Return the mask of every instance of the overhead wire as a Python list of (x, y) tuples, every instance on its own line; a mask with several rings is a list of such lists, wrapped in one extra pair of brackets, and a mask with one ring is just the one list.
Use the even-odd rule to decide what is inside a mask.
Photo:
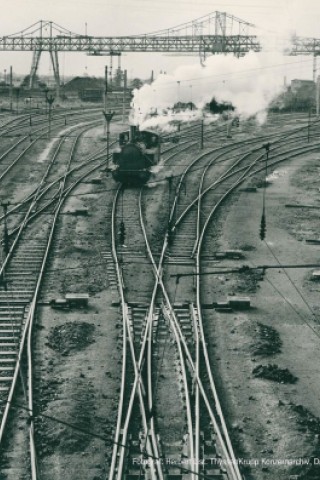
[(316, 315), (312, 308), (308, 302), (305, 297), (292, 279), (284, 267), (281, 266), (281, 263), (269, 244), (265, 241), (265, 244), (273, 257), (279, 265), (279, 268), (281, 268), (291, 284), (294, 288), (302, 300), (305, 305), (313, 316), (316, 317)]
[[(91, 430), (86, 429), (53, 416), (43, 413), (39, 413), (31, 418), (35, 421), (38, 417), (42, 418), (47, 419), (70, 428), (74, 430), (100, 440), (106, 443), (107, 442), (111, 445), (117, 445), (127, 450), (132, 450), (132, 447), (128, 444), (123, 444), (119, 442), (114, 441), (112, 437), (101, 435)], [(162, 462), (160, 461), (166, 462), (166, 457), (162, 456), (157, 456), (149, 454), (145, 451), (139, 451), (134, 451), (131, 453), (135, 453), (140, 456), (141, 455), (145, 458), (149, 458), (155, 461)], [(181, 470), (185, 473), (190, 473), (195, 475), (206, 480), (212, 480), (212, 477), (203, 473), (199, 473), (184, 466), (180, 466)], [(10, 402), (5, 400), (0, 400), (0, 404), (4, 405), (10, 403), (11, 407), (17, 409), (19, 408), (28, 412), (29, 414), (29, 408), (15, 401)], [(28, 417), (28, 421), (30, 421), (30, 417)]]
[(312, 325), (308, 321), (291, 302), (276, 286), (270, 279), (266, 277), (266, 280), (278, 294), (290, 307), (296, 314), (312, 331), (320, 340), (320, 333), (318, 333)]

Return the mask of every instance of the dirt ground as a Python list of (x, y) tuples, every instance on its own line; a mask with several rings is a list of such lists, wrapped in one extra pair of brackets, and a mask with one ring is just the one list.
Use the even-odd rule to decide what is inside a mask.
[[(242, 467), (248, 477), (257, 480), (299, 478), (308, 480), (320, 478), (320, 471), (317, 467), (319, 453), (320, 415), (319, 397), (320, 393), (319, 379), (320, 369), (319, 283), (312, 281), (312, 268), (288, 269), (277, 267), (255, 277), (252, 272), (248, 278), (234, 274), (203, 277), (206, 290), (206, 301), (225, 301), (228, 295), (248, 296), (251, 300), (251, 310), (223, 313), (207, 314), (207, 333), (215, 368), (217, 372), (226, 412), (240, 456), (252, 465)], [(319, 155), (315, 153), (299, 157), (286, 165), (281, 166), (270, 176), (266, 196), (266, 206), (267, 232), (265, 241), (260, 241), (259, 232), (262, 209), (262, 190), (239, 193), (219, 216), (220, 234), (215, 245), (217, 249), (235, 248), (243, 250), (244, 260), (222, 260), (220, 265), (231, 266), (246, 264), (252, 266), (268, 265), (319, 264), (319, 246), (306, 241), (319, 238), (318, 226), (320, 212), (318, 180)], [(317, 208), (286, 207), (288, 204), (313, 205)]]

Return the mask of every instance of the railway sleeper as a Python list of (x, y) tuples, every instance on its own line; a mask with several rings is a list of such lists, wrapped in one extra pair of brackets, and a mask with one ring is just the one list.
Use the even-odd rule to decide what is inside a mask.
[(19, 305), (21, 306), (13, 305), (8, 305), (8, 302), (0, 302), (0, 314), (1, 314), (3, 310), (9, 311), (12, 310), (16, 310), (14, 311), (20, 310), (24, 310), (26, 306), (27, 305)]
[(30, 284), (28, 284), (29, 289), (21, 289), (21, 286), (20, 288), (16, 285), (12, 285), (9, 290), (1, 290), (0, 293), (0, 300), (2, 299), (11, 300), (12, 297), (17, 296), (21, 296), (33, 294), (33, 290), (34, 289), (30, 288)]
[[(0, 384), (12, 383), (11, 382), (13, 378), (13, 375), (12, 374), (8, 372), (8, 375), (4, 376), (0, 376)], [(2, 375), (2, 370), (1, 373)]]
[(17, 290), (15, 290), (11, 287), (12, 288), (8, 291), (0, 290), (0, 301), (9, 303), (14, 302), (21, 301), (21, 299), (30, 298), (31, 295), (32, 297), (33, 291), (33, 290), (29, 291)]
[(41, 245), (36, 246), (24, 245), (22, 248), (21, 246), (17, 252), (17, 256), (24, 256), (28, 255), (28, 257), (35, 257), (39, 255), (39, 253), (45, 251), (45, 250), (47, 247), (46, 243)]
[(33, 278), (35, 273), (35, 271), (27, 270), (29, 271), (21, 272), (21, 270), (15, 271), (11, 271), (11, 270), (6, 273), (6, 278), (18, 278), (16, 279), (23, 278), (29, 278), (29, 277)]
[[(0, 355), (4, 354), (8, 354), (16, 355), (16, 351), (17, 347), (16, 343), (12, 342), (13, 343), (0, 343)], [(3, 350), (6, 349), (8, 350)]]
[(181, 324), (182, 323), (191, 323), (190, 318), (190, 312), (186, 311), (181, 312), (177, 311), (179, 312), (176, 312), (177, 317)]
[[(4, 393), (8, 394), (9, 390), (10, 387), (5, 385), (0, 385), (0, 392), (6, 392)], [(2, 415), (3, 411), (0, 407), (0, 416)]]
[(39, 256), (31, 257), (27, 257), (23, 256), (19, 257), (15, 256), (10, 260), (8, 267), (9, 269), (13, 267), (19, 266), (20, 268), (24, 267), (25, 268), (35, 267), (41, 265), (43, 255), (37, 255)]
[[(9, 340), (16, 340), (16, 338), (13, 334), (13, 332), (9, 333), (11, 334), (7, 334), (7, 336), (0, 336), (0, 344), (1, 346)], [(4, 334), (2, 333), (4, 332), (0, 331), (0, 335)]]
[(19, 327), (14, 327), (10, 329), (2, 329), (1, 327), (2, 327), (0, 323), (0, 335), (16, 335), (17, 332), (19, 334), (21, 330)]
[[(17, 282), (13, 282), (12, 280), (8, 280), (7, 283), (10, 294), (10, 296), (13, 292), (17, 291), (26, 290), (26, 288), (30, 287), (30, 279), (28, 282), (27, 280), (24, 282), (20, 280)], [(34, 289), (31, 290), (34, 291)], [(2, 289), (1, 291), (3, 291)]]
[(14, 328), (15, 330), (20, 329), (21, 323), (21, 317), (17, 318), (9, 317), (5, 317), (7, 318), (1, 318), (0, 321), (0, 330), (6, 330), (7, 328), (11, 330), (11, 332)]

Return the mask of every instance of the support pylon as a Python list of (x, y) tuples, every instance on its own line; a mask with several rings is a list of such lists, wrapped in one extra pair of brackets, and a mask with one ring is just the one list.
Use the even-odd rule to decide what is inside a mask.
[(316, 82), (317, 78), (317, 55), (314, 54), (313, 57), (313, 81)]
[(320, 76), (317, 77), (316, 86), (316, 115), (319, 116), (320, 102)]
[(31, 90), (34, 86), (35, 79), (39, 63), (40, 58), (41, 56), (42, 50), (36, 50), (33, 52), (33, 56), (31, 68), (29, 82), (29, 87)]
[[(59, 67), (58, 52), (56, 48), (49, 51), (54, 74), (55, 83), (56, 87), (56, 98), (60, 98), (60, 78)], [(29, 87), (31, 89), (34, 87), (35, 79), (37, 72), (42, 51), (41, 46), (39, 49), (34, 51), (33, 56), (30, 74)], [(40, 39), (42, 39), (43, 29), (44, 23), (47, 25), (47, 22), (44, 22), (41, 19), (40, 23), (39, 34)], [(49, 33), (51, 40), (53, 36), (53, 22), (49, 22), (49, 29), (50, 33)]]
[(50, 51), (50, 56), (53, 69), (54, 76), (55, 80), (56, 90), (56, 98), (58, 99), (60, 96), (60, 79), (59, 66), (58, 53), (56, 49), (54, 51)]
[[(56, 98), (60, 98), (60, 78), (59, 65), (58, 54), (57, 50), (49, 52), (54, 75), (56, 90)], [(30, 73), (29, 86), (30, 89), (34, 88), (35, 80), (38, 68), (42, 50), (36, 50), (33, 54), (32, 64)]]

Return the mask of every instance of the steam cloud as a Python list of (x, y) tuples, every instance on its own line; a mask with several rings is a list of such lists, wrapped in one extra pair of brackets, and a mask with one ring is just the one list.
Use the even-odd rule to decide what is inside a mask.
[[(184, 121), (190, 120), (196, 116), (201, 116), (205, 104), (210, 102), (213, 97), (219, 102), (230, 102), (236, 109), (236, 113), (245, 118), (255, 116), (260, 123), (264, 121), (266, 109), (272, 99), (282, 91), (284, 71), (282, 65), (287, 61), (281, 53), (272, 54), (264, 52), (257, 53), (251, 52), (243, 57), (238, 58), (232, 55), (214, 55), (207, 58), (204, 65), (182, 66), (176, 69), (172, 75), (161, 75), (150, 85), (145, 84), (138, 90), (134, 90), (134, 97), (132, 103), (133, 110), (131, 121), (143, 128), (149, 128), (156, 125), (161, 128), (168, 126), (174, 117), (170, 111), (177, 102), (187, 103), (192, 101), (197, 108), (196, 113), (188, 110), (179, 114), (179, 120)], [(159, 116), (150, 118), (150, 113), (156, 111)]]

